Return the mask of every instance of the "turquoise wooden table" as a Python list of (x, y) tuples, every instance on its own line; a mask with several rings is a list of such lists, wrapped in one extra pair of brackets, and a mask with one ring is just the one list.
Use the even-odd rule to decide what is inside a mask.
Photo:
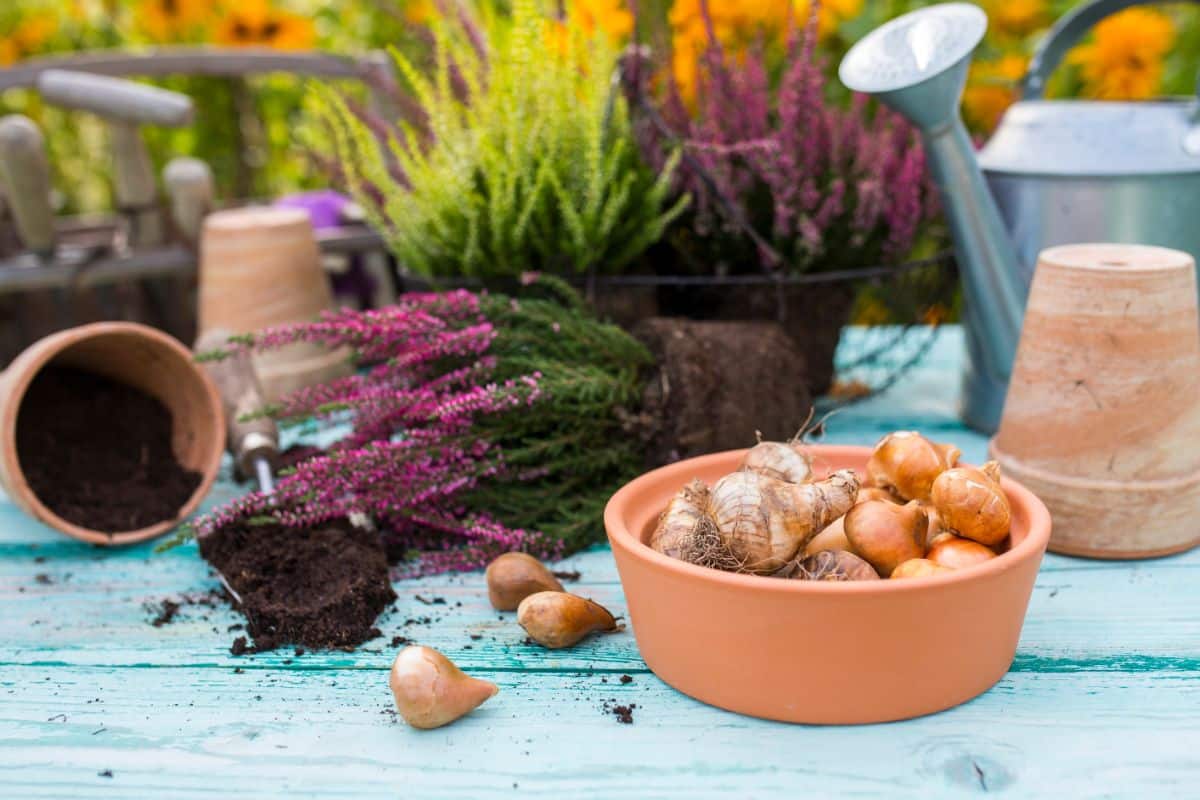
[[(645, 668), (630, 632), (591, 640), (569, 651), (549, 652), (527, 644), (514, 619), (490, 610), (479, 573), (396, 584), (399, 601), (379, 622), (383, 635), (354, 652), (277, 652), (235, 658), (229, 651), (240, 617), (224, 605), (185, 604), (170, 624), (152, 625), (163, 599), (201, 598), (218, 585), (192, 545), (157, 557), (148, 546), (108, 551), (77, 543), (33, 523), (3, 501), (0, 520), (0, 797), (138, 798), (287, 797), (822, 797), (839, 795), (934, 798), (1001, 792), (1012, 797), (1200, 797), (1200, 552), (1148, 562), (1097, 562), (1048, 555), (1041, 570), (1012, 671), (985, 695), (951, 711), (907, 722), (862, 727), (808, 727), (758, 721), (705, 706), (670, 689)], [(924, 363), (890, 391), (832, 419), (827, 441), (868, 444), (891, 429), (914, 428), (960, 445), (969, 461), (982, 460), (985, 439), (961, 428), (954, 415), (961, 337), (950, 329)], [(386, 681), (397, 635), (438, 648), (469, 671), (500, 684), (501, 694), (464, 720), (431, 733), (414, 731), (395, 718)], [(576, 555), (562, 566), (582, 573), (574, 588), (621, 614), (626, 604), (607, 548)], [(632, 724), (621, 724), (606, 707), (636, 703)], [(213, 499), (225, 499), (237, 490), (226, 479)]]

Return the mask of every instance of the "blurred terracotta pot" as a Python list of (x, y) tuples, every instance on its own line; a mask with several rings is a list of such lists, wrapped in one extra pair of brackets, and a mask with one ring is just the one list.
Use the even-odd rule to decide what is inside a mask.
[(1000, 427), (990, 449), (1006, 474), (1025, 484), (1045, 502), (1055, 519), (1050, 550), (1067, 554), (1104, 558), (1154, 557), (1181, 551), (1200, 543), (1196, 522), (1200, 509), (1200, 393), (1200, 331), (1194, 261), (1187, 253), (1163, 248), (1120, 244), (1089, 244), (1050, 248), (1041, 254), (1029, 297), (1022, 335)]
[[(21, 353), (0, 376), (0, 484), (18, 507), (38, 520), (72, 537), (100, 545), (129, 544), (160, 536), (195, 511), (215, 480), (224, 447), (223, 419), (220, 399), (214, 386), (193, 359), (191, 352), (176, 340), (153, 328), (131, 322), (101, 322), (65, 330), (37, 341)], [(31, 490), (22, 471), (16, 445), (18, 414), (27, 389), (38, 372), (49, 364), (74, 367), (132, 386), (160, 400), (172, 414), (172, 451), (183, 466), (202, 474), (202, 481), (174, 518), (132, 531), (109, 531), (88, 529), (64, 520), (45, 506)]]
[[(682, 461), (642, 475), (616, 493), (605, 510), (605, 522), (640, 653), (657, 676), (680, 691), (709, 704), (745, 714), (790, 722), (832, 724), (884, 722), (932, 713), (964, 702), (993, 686), (1010, 668), (1050, 528), (1050, 516), (1037, 498), (1009, 479), (1002, 482), (1012, 507), (1011, 549), (986, 562), (935, 576), (848, 583), (792, 580), (730, 573), (696, 566), (658, 553), (645, 544), (668, 500), (690, 479), (699, 478), (710, 484), (736, 469), (746, 451), (730, 451)], [(828, 471), (849, 468), (865, 473), (869, 447), (814, 446), (814, 462)]]
[[(332, 288), (320, 262), (320, 253), (307, 211), (287, 208), (250, 207), (212, 213), (205, 219), (200, 244), (199, 291), (199, 327), (201, 335), (216, 328), (248, 333), (279, 324), (310, 321), (333, 306)], [(295, 390), (350, 373), (348, 350), (330, 351), (314, 344), (300, 343), (278, 350), (254, 355), (253, 362), (268, 404)]]

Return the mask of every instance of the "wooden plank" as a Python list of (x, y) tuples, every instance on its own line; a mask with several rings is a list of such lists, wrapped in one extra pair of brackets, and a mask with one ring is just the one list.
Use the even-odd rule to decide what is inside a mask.
[[(927, 800), (1004, 791), (1021, 798), (1110, 797), (1193, 797), (1200, 771), (1194, 743), (1200, 740), (1200, 673), (1118, 672), (1093, 675), (1014, 673), (983, 697), (939, 715), (887, 726), (815, 727), (762, 722), (703, 706), (641, 673), (623, 685), (610, 674), (478, 673), (502, 686), (500, 695), (462, 721), (434, 732), (418, 732), (395, 720), (381, 658), (378, 668), (325, 670), (129, 669), (6, 667), (0, 677), (0, 784), (14, 797), (204, 798), (217, 796), (394, 797), (713, 797), (870, 796)], [(612, 702), (637, 704), (632, 725), (619, 724), (603, 707)]]

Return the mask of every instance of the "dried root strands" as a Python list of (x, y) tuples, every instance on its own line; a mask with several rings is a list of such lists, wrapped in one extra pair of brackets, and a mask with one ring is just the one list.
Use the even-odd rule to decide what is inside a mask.
[(1003, 541), (1009, 533), (1011, 522), (1011, 509), (1007, 498), (998, 482), (999, 468), (995, 462), (990, 462), (982, 468), (959, 467), (945, 471), (934, 482), (931, 495), (932, 503), (937, 510), (943, 527), (965, 538), (993, 547)]
[(955, 466), (962, 451), (950, 444), (937, 444), (912, 431), (900, 431), (886, 435), (876, 446), (867, 464), (868, 479), (871, 486), (889, 489), (905, 500), (928, 500), (933, 482), (944, 471)]
[(518, 609), (518, 621), (532, 640), (550, 649), (557, 649), (572, 646), (594, 632), (615, 632), (623, 629), (608, 610), (593, 601), (569, 593), (547, 591), (531, 595), (522, 601)]
[(702, 542), (711, 538), (711, 532), (703, 529), (711, 529), (713, 524), (705, 509), (709, 498), (709, 489), (701, 480), (695, 479), (678, 492), (661, 515), (657, 525), (649, 540), (649, 546), (656, 551), (671, 557), (695, 563)]
[(924, 558), (915, 558), (902, 563), (895, 568), (890, 577), (894, 579), (921, 577), (946, 573), (954, 571), (948, 567), (942, 566)]
[(866, 561), (851, 553), (844, 551), (827, 551), (819, 552), (791, 562), (773, 575), (797, 580), (834, 581), (879, 580), (879, 575)]
[(811, 459), (807, 453), (806, 449), (799, 441), (787, 442), (762, 441), (748, 451), (739, 467), (739, 471), (749, 471), (789, 483), (806, 483), (812, 479)]
[(903, 506), (883, 501), (870, 501), (854, 506), (847, 515), (844, 523), (847, 537), (855, 552), (867, 561), (883, 576), (889, 576), (897, 566), (907, 560), (920, 558), (925, 555), (925, 540), (928, 522), (924, 510), (915, 501)]
[(511, 611), (517, 609), (521, 601), (529, 595), (543, 591), (564, 591), (562, 584), (539, 560), (525, 553), (512, 552), (500, 555), (488, 565), (485, 575), (489, 599), (493, 607), (502, 611)]
[(793, 558), (814, 536), (853, 506), (860, 484), (853, 470), (842, 470), (819, 482), (803, 484), (791, 484), (751, 472), (735, 472), (721, 479), (711, 490), (708, 507), (724, 550), (736, 563), (739, 571), (766, 574), (776, 571)]
[(461, 717), (498, 693), (498, 687), (493, 683), (468, 676), (439, 651), (423, 646), (407, 646), (397, 655), (390, 672), (389, 683), (397, 709), (404, 720), (414, 728), (431, 729), (445, 725)]
[(989, 548), (977, 542), (948, 534), (943, 534), (937, 538), (926, 554), (927, 559), (939, 565), (953, 569), (957, 569), (974, 565), (995, 558), (996, 554)]

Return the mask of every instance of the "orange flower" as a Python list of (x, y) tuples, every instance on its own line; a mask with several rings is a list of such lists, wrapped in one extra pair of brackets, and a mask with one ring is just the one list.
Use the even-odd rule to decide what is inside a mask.
[(546, 48), (565, 56), (569, 48), (569, 35), (568, 24), (574, 24), (585, 37), (591, 37), (598, 31), (602, 31), (614, 43), (619, 43), (625, 40), (632, 34), (634, 23), (632, 14), (625, 6), (623, 0), (576, 0), (569, 8), (567, 22), (555, 20), (549, 21), (546, 32)]
[(313, 45), (315, 34), (312, 22), (307, 18), (271, 7), (266, 0), (243, 0), (235, 8), (231, 8), (218, 24), (214, 34), (214, 40), (221, 44), (232, 46), (260, 46), (286, 50), (300, 50), (309, 48)]
[(1085, 95), (1101, 99), (1115, 100), (1150, 98), (1159, 91), (1163, 70), (1163, 58), (1171, 49), (1175, 36), (1174, 25), (1168, 17), (1158, 11), (1142, 8), (1130, 8), (1104, 20), (1095, 27), (1093, 43), (1075, 48), (1068, 57), (1069, 62), (1079, 67)]
[(1017, 98), (1017, 83), (1024, 76), (1029, 58), (1019, 54), (1008, 54), (996, 61), (973, 63), (970, 68), (967, 87), (963, 97), (963, 111), (967, 122), (973, 129), (985, 132), (993, 131), (1007, 109)]
[(992, 30), (1002, 34), (1021, 37), (1037, 29), (1047, 22), (1048, 12), (1045, 0), (990, 0), (985, 5)]
[(137, 5), (134, 12), (134, 19), (137, 27), (155, 41), (176, 41), (187, 37), (211, 17), (215, 9), (214, 0), (142, 0)]
[(38, 13), (27, 16), (15, 26), (10, 34), (0, 39), (0, 66), (6, 66), (38, 52), (41, 48), (54, 34), (58, 28), (57, 18), (48, 13)]

